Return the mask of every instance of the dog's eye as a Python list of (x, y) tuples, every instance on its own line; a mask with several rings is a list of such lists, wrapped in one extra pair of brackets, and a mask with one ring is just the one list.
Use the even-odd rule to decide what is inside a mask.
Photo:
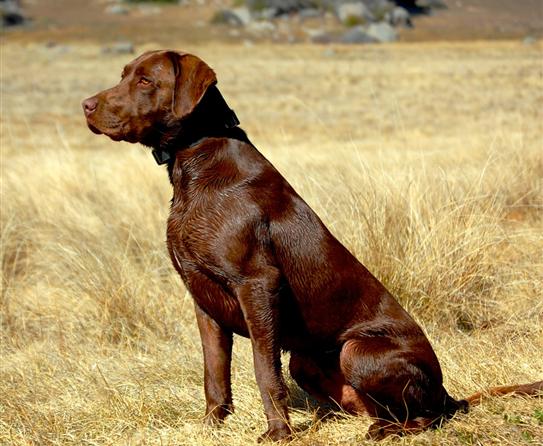
[(148, 79), (144, 77), (142, 77), (138, 82), (138, 84), (146, 86), (147, 85), (151, 84), (151, 81)]

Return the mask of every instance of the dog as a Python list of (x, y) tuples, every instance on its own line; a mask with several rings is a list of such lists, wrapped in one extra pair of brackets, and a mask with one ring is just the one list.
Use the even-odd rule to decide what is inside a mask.
[[(438, 424), (481, 400), (483, 392), (457, 401), (444, 389), (441, 368), (433, 349), (421, 328), (384, 287), (327, 229), (321, 220), (271, 163), (253, 146), (218, 89), (215, 72), (197, 56), (176, 51), (163, 50), (146, 52), (124, 67), (120, 84), (82, 101), (88, 126), (94, 133), (149, 146), (158, 164), (166, 164), (173, 194), (167, 226), (167, 243), (171, 260), (193, 298), (203, 348), (206, 422), (220, 422), (233, 411), (230, 369), (234, 333), (251, 339), (256, 377), (269, 427), (260, 439), (282, 440), (292, 435), (287, 406), (287, 389), (281, 371), (281, 350), (290, 352), (289, 372), (300, 387), (318, 400), (335, 402), (347, 412), (370, 415), (374, 420), (367, 437), (378, 440), (392, 434), (415, 433)], [(535, 383), (493, 388), (484, 393), (496, 395), (511, 393), (533, 395), (543, 391), (543, 380)]]

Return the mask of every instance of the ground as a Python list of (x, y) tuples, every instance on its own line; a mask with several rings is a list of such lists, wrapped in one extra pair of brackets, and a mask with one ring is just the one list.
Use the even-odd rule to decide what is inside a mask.
[[(440, 359), (448, 392), (459, 398), (490, 386), (543, 379), (543, 320), (543, 174), (542, 45), (512, 41), (400, 43), (380, 46), (246, 45), (187, 40), (175, 36), (167, 46), (197, 53), (216, 70), (221, 90), (256, 146), (272, 161), (340, 239), (383, 282), (423, 326)], [(147, 149), (92, 134), (85, 125), (80, 100), (116, 83), (131, 55), (101, 54), (103, 42), (72, 36), (53, 46), (56, 30), (33, 36), (10, 34), (2, 42), (1, 103), (1, 244), (2, 270), (0, 366), (0, 445), (252, 445), (266, 426), (253, 372), (250, 341), (236, 337), (233, 366), (235, 412), (220, 429), (206, 429), (201, 422), (204, 408), (202, 356), (191, 300), (170, 264), (165, 247), (165, 224), (171, 191), (164, 168), (156, 165)], [(466, 415), (459, 415), (439, 429), (412, 437), (387, 439), (382, 445), (500, 445), (543, 444), (543, 402), (541, 398), (490, 398)], [(330, 417), (307, 397), (286, 374), (291, 393), (293, 445), (361, 445), (370, 420), (337, 412)], [(154, 48), (157, 42), (139, 43), (138, 51)]]

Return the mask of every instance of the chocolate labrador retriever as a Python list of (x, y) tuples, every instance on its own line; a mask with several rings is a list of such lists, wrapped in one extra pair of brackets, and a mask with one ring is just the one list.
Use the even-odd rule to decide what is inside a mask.
[[(280, 350), (290, 351), (290, 373), (301, 388), (322, 401), (334, 401), (347, 412), (368, 414), (375, 419), (367, 435), (376, 440), (395, 433), (415, 432), (436, 425), (481, 399), (482, 393), (457, 402), (443, 387), (440, 363), (421, 328), (379, 282), (326, 228), (321, 220), (263, 155), (252, 145), (216, 87), (216, 76), (210, 67), (194, 55), (172, 51), (150, 51), (125, 66), (120, 83), (82, 102), (89, 129), (112, 138), (150, 146), (158, 163), (167, 165), (173, 196), (167, 227), (167, 242), (171, 260), (194, 299), (197, 321), (203, 346), (205, 369), (206, 418), (210, 422), (220, 421), (233, 411), (230, 374), (233, 333), (251, 338), (255, 372), (269, 427), (261, 438), (284, 439), (291, 435), (287, 406), (287, 389), (281, 373)], [(521, 393), (534, 395), (543, 389), (543, 381), (531, 384), (494, 388), (489, 394)]]

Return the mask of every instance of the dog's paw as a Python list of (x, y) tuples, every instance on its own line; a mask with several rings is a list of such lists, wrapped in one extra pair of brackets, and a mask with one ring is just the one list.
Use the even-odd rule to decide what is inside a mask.
[(279, 424), (281, 425), (271, 427), (263, 434), (258, 438), (258, 442), (260, 443), (264, 441), (278, 441), (287, 440), (291, 438), (292, 432), (290, 428), (286, 423)]
[(204, 418), (204, 423), (211, 426), (219, 424), (223, 422), (226, 417), (234, 412), (234, 408), (232, 404), (226, 404), (222, 405), (217, 405), (210, 409), (208, 409), (206, 414)]

